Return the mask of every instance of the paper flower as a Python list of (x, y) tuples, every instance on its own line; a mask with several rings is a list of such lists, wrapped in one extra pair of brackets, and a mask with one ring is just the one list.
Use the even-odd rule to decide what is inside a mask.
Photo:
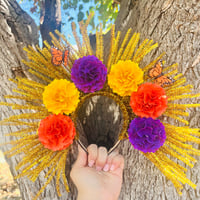
[(92, 55), (88, 55), (90, 56), (85, 56), (76, 60), (75, 61), (71, 70), (71, 78), (72, 80), (75, 84), (77, 88), (81, 90), (85, 93), (91, 93), (99, 90), (102, 89), (106, 80), (107, 73), (107, 69), (105, 66), (99, 59)]
[(137, 91), (132, 93), (130, 101), (130, 104), (134, 113), (139, 116), (142, 117), (150, 117), (154, 119), (161, 115), (166, 109), (167, 107), (167, 97), (165, 93), (165, 90), (160, 86), (156, 84), (150, 83), (147, 83), (140, 85)]
[(72, 144), (74, 138), (76, 134), (74, 124), (70, 118), (70, 117), (61, 114), (57, 115), (53, 114), (55, 115), (50, 115), (44, 119), (40, 121), (40, 124), (38, 130), (38, 134), (40, 142), (45, 146), (43, 147), (50, 149), (54, 151), (63, 150), (67, 148), (71, 144)]
[(166, 139), (166, 135), (164, 125), (158, 120), (154, 120), (151, 118), (134, 118), (136, 119), (132, 120), (129, 126), (128, 132), (129, 138), (129, 140), (134, 147), (134, 148), (144, 152), (145, 153), (150, 152), (154, 152), (160, 148), (164, 143)]
[(120, 61), (116, 64), (112, 65), (110, 73), (108, 75), (108, 83), (111, 88), (112, 88), (113, 92), (114, 92), (122, 96), (130, 96), (132, 92), (137, 90), (139, 83), (140, 85), (143, 81), (143, 72), (138, 65), (138, 64), (129, 60), (125, 61)]
[(51, 82), (48, 86), (46, 86), (44, 91), (43, 94), (43, 102), (49, 112), (51, 112), (54, 114), (61, 114), (66, 113), (64, 114), (69, 114), (75, 110), (79, 101), (79, 92), (75, 86), (73, 82), (72, 84), (70, 81), (64, 79), (60, 79), (60, 80), (55, 79), (55, 80)]

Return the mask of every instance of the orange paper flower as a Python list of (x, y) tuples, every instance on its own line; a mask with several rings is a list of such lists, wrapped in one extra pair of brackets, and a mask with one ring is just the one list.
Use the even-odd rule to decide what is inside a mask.
[(74, 138), (76, 134), (74, 124), (70, 118), (70, 117), (60, 114), (58, 115), (50, 115), (41, 121), (38, 130), (38, 134), (40, 142), (47, 148), (52, 150), (54, 151), (63, 150), (67, 148), (70, 144), (72, 144)]
[(64, 114), (69, 114), (75, 110), (79, 101), (79, 92), (75, 86), (74, 83), (72, 83), (64, 79), (60, 79), (60, 80), (55, 79), (55, 80), (51, 82), (48, 86), (45, 87), (45, 91), (43, 93), (43, 102), (49, 112), (51, 112), (55, 114), (61, 114), (66, 113)]
[(165, 93), (165, 90), (160, 86), (156, 84), (150, 83), (146, 83), (141, 85), (140, 85), (137, 92), (133, 92), (131, 96), (130, 104), (135, 114), (141, 117), (150, 117), (154, 119), (158, 117), (166, 110), (167, 106), (167, 97)]
[(132, 92), (137, 90), (139, 83), (140, 85), (143, 81), (143, 72), (140, 68), (137, 63), (133, 62), (130, 60), (126, 61), (120, 61), (116, 64), (112, 65), (111, 70), (108, 76), (108, 83), (111, 88), (112, 88), (113, 92), (114, 92), (122, 96), (130, 96)]

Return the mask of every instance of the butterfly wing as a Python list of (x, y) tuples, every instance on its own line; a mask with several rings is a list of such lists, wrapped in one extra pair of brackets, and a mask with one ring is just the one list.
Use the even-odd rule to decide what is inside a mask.
[(159, 77), (162, 73), (162, 62), (163, 61), (159, 60), (152, 69), (150, 69), (148, 73), (149, 77), (154, 78)]
[(66, 52), (63, 53), (63, 63), (66, 68), (68, 63), (69, 50), (68, 49), (64, 51)]
[(57, 66), (61, 65), (61, 64), (63, 60), (63, 52), (60, 50), (54, 47), (51, 47), (51, 53), (52, 57), (51, 61), (53, 65)]
[(169, 77), (163, 76), (161, 76), (157, 78), (154, 80), (154, 84), (155, 83), (161, 86), (162, 87), (169, 85), (173, 83), (174, 83), (174, 79), (173, 79)]

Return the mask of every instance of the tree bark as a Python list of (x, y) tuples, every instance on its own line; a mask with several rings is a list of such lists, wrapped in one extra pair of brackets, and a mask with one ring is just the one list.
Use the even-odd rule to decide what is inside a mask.
[[(196, 91), (200, 93), (200, 62), (193, 67), (193, 63), (200, 53), (200, 30), (199, 26), (200, 14), (200, 2), (197, 0), (139, 0), (122, 0), (121, 7), (116, 23), (116, 30), (121, 30), (123, 37), (127, 29), (131, 27), (135, 31), (141, 33), (141, 41), (146, 38), (152, 39), (159, 44), (159, 48), (146, 56), (143, 64), (147, 63), (164, 51), (166, 52), (165, 60), (168, 65), (178, 61), (179, 65), (179, 71), (183, 73), (188, 79), (188, 83), (193, 84)], [(120, 152), (124, 155), (125, 159), (124, 180), (119, 200), (189, 200), (200, 199), (200, 161), (196, 163), (193, 169), (188, 169), (187, 175), (193, 182), (197, 184), (197, 188), (195, 191), (186, 185), (182, 197), (178, 195), (172, 183), (164, 177), (158, 169), (138, 151), (133, 149), (128, 141), (122, 141), (119, 146)], [(21, 12), (14, 12), (18, 9), (11, 9), (13, 4), (16, 6), (16, 1), (5, 0), (0, 3), (0, 28), (0, 45), (5, 48), (0, 49), (0, 60), (1, 66), (0, 70), (1, 76), (0, 92), (1, 102), (3, 94), (10, 94), (11, 84), (6, 81), (7, 77), (14, 76), (10, 67), (22, 66), (20, 59), (25, 56), (22, 50), (22, 46), (28, 44), (32, 44), (36, 42), (34, 35), (33, 23), (26, 23), (22, 20), (19, 20), (19, 24), (23, 23), (26, 28), (19, 28), (16, 23), (17, 17)], [(120, 127), (118, 126), (121, 122), (120, 115), (115, 116), (116, 112), (109, 110), (109, 105), (114, 104), (104, 98), (99, 99), (94, 97), (85, 105), (83, 105), (81, 113), (86, 113), (86, 117), (80, 114), (79, 118), (82, 124), (83, 132), (91, 133), (93, 129), (100, 130), (105, 130), (101, 132), (119, 132)], [(18, 180), (23, 199), (30, 200), (37, 192), (44, 182), (44, 173), (42, 173), (38, 180), (34, 184), (26, 178)], [(51, 182), (39, 199), (46, 200), (53, 200), (76, 199), (76, 191), (72, 183), (70, 182), (71, 193), (67, 194), (62, 187), (61, 189), (62, 197), (57, 197), (55, 187), (55, 182)], [(200, 109), (190, 109), (190, 127), (200, 127)], [(74, 144), (68, 158), (66, 174), (69, 180), (69, 173), (71, 166), (75, 159), (77, 150)], [(1, 127), (2, 142), (15, 139), (3, 136), (6, 133), (19, 127)], [(1, 119), (18, 112), (6, 107), (1, 107)], [(8, 160), (9, 164), (14, 175), (17, 175), (14, 167), (17, 163), (20, 157), (14, 157)], [(106, 36), (104, 44), (109, 44), (109, 36)], [(105, 52), (109, 53), (109, 45), (105, 45)], [(28, 25), (32, 31), (26, 32), (25, 31)], [(9, 145), (3, 147), (3, 150), (9, 149)], [(26, 14), (22, 19), (26, 20), (28, 18)], [(10, 19), (13, 23), (8, 23), (6, 19)], [(118, 106), (114, 110), (118, 112)], [(111, 125), (115, 121), (115, 126)], [(18, 34), (14, 33), (16, 29)]]
[(60, 31), (61, 33), (61, 4), (60, 0), (45, 0), (45, 1), (41, 3), (44, 4), (41, 8), (43, 10), (42, 15), (40, 19), (40, 30), (42, 38), (42, 41), (46, 41), (45, 40), (51, 45), (52, 45), (51, 38), (49, 34), (49, 32), (50, 32), (54, 33), (56, 29)]
[[(193, 85), (196, 92), (200, 92), (200, 61), (197, 65), (193, 66), (192, 65), (200, 53), (200, 30), (199, 26), (200, 16), (200, 2), (196, 0), (186, 1), (188, 0), (166, 0), (130, 0), (126, 1), (122, 1), (120, 11), (116, 21), (116, 30), (122, 30), (122, 39), (125, 32), (130, 26), (134, 32), (141, 32), (141, 41), (147, 38), (159, 43), (159, 47), (154, 51), (145, 57), (144, 63), (148, 62), (163, 52), (166, 52), (164, 59), (168, 65), (175, 63), (179, 63), (179, 72), (183, 73), (189, 83)], [(182, 196), (179, 196), (176, 192), (171, 182), (165, 178), (155, 166), (140, 153), (132, 148), (127, 140), (120, 145), (120, 149), (125, 158), (126, 161), (124, 173), (124, 181), (120, 197), (120, 199), (133, 200), (139, 200), (143, 199), (148, 200), (186, 200), (200, 199), (200, 178), (199, 174), (200, 166), (200, 160), (197, 156), (198, 161), (195, 165), (193, 169), (188, 169), (187, 175), (193, 182), (197, 184), (197, 188), (195, 191), (186, 185)], [(200, 119), (199, 108), (195, 109), (191, 109), (189, 119), (191, 127), (200, 127)], [(197, 100), (193, 100), (192, 102), (199, 102), (199, 97)], [(183, 103), (187, 103), (189, 101), (184, 100)]]
[[(26, 67), (22, 64), (22, 59), (26, 59), (26, 54), (23, 50), (24, 46), (30, 45), (34, 45), (38, 44), (38, 29), (33, 19), (25, 12), (19, 6), (16, 1), (12, 0), (1, 0), (0, 3), (0, 66), (0, 101), (4, 101), (6, 100), (2, 97), (6, 94), (12, 94), (11, 89), (14, 85), (9, 82), (7, 78), (14, 78), (17, 76), (21, 76), (25, 77), (29, 76)], [(15, 138), (5, 137), (5, 133), (7, 133), (17, 129), (20, 127), (4, 127), (0, 126), (0, 142), (1, 144), (14, 139)], [(26, 199), (26, 192), (31, 193), (31, 188), (26, 179), (22, 180), (17, 180), (22, 194), (23, 199)], [(1, 120), (9, 116), (19, 112), (10, 109), (5, 107), (0, 107), (0, 116)], [(9, 165), (13, 175), (16, 175), (15, 167), (18, 162), (20, 158), (14, 157), (10, 159), (6, 159)], [(4, 151), (8, 150), (10, 148), (9, 144), (8, 146), (5, 145), (0, 148)], [(33, 183), (32, 187), (34, 187)]]

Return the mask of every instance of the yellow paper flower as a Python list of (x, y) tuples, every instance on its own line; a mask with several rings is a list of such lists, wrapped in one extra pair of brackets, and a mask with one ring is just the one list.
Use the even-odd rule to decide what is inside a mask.
[(55, 79), (55, 80), (51, 82), (48, 86), (45, 87), (45, 89), (43, 93), (43, 102), (49, 112), (51, 112), (54, 114), (69, 114), (75, 110), (79, 101), (79, 92), (73, 83), (64, 79), (60, 79), (60, 80)]
[(143, 76), (144, 72), (140, 68), (137, 63), (130, 61), (132, 60), (129, 60), (125, 61), (119, 61), (118, 63), (111, 66), (111, 70), (108, 76), (108, 83), (111, 88), (112, 88), (113, 92), (114, 92), (122, 96), (130, 96), (133, 91), (137, 91), (138, 85), (142, 83), (143, 81)]

